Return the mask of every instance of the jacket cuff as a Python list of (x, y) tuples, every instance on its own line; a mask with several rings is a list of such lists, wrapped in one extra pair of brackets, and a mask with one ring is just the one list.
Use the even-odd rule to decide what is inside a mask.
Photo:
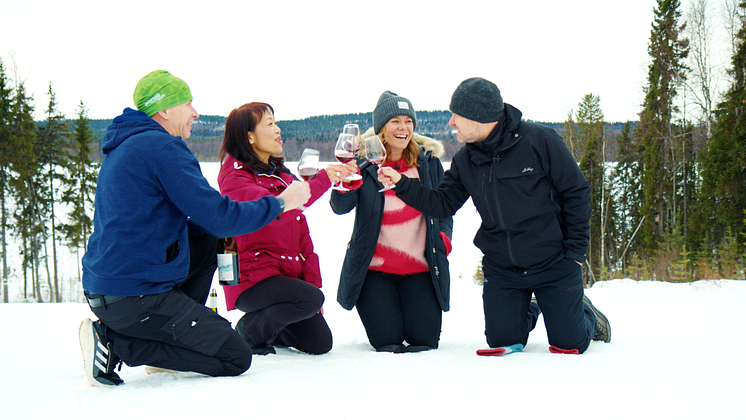
[(401, 175), (401, 177), (399, 181), (395, 184), (396, 187), (400, 189), (402, 188), (406, 188), (407, 183), (409, 182), (409, 178), (407, 176), (403, 175)]
[(586, 258), (585, 255), (579, 254), (575, 252), (568, 250), (565, 253), (565, 257), (569, 258), (581, 263), (585, 262)]

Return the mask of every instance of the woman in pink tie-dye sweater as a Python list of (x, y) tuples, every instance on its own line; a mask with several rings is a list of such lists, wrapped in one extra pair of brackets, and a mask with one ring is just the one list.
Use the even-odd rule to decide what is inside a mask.
[[(346, 310), (356, 307), (371, 344), (377, 351), (399, 353), (434, 349), (438, 347), (443, 312), (449, 309), (450, 276), (447, 257), (451, 247), (452, 218), (438, 219), (430, 217), (404, 204), (391, 190), (379, 194), (381, 185), (377, 180), (376, 167), (366, 162), (364, 156), (359, 156), (357, 161), (363, 180), (352, 183), (350, 192), (332, 191), (331, 206), (336, 214), (345, 214), (356, 208), (355, 225), (342, 268), (337, 300)], [(362, 138), (378, 133), (384, 143), (387, 155), (383, 165), (392, 167), (411, 178), (417, 178), (426, 186), (437, 187), (444, 173), (440, 160), (444, 152), (442, 144), (438, 141), (415, 133), (416, 115), (410, 101), (387, 90), (381, 96), (373, 113), (373, 126)]]

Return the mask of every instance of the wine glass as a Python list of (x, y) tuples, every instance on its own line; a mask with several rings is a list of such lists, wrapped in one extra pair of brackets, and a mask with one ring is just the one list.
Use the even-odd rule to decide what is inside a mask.
[[(352, 134), (340, 133), (334, 149), (334, 153), (335, 157), (340, 163), (345, 164), (349, 162), (355, 158), (355, 139)], [(341, 181), (336, 185), (331, 188), (340, 191), (351, 191), (343, 186)]]
[[(373, 135), (365, 139), (366, 160), (380, 168), (380, 166), (386, 158), (386, 150), (378, 135)], [(395, 188), (395, 183), (390, 185), (384, 185), (384, 187), (377, 192), (383, 192)]]
[[(314, 149), (304, 149), (298, 164), (298, 174), (303, 180), (307, 182), (317, 176), (319, 171), (319, 151)], [(307, 206), (301, 206), (297, 208), (302, 211), (306, 210)]]
[(360, 134), (360, 129), (358, 124), (345, 124), (342, 132), (345, 134), (351, 134), (355, 137), (359, 136)]
[[(343, 134), (348, 134), (352, 135), (352, 149), (353, 153), (357, 153), (361, 146), (360, 129), (358, 124), (345, 124), (342, 131)], [(344, 181), (349, 182), (362, 179), (361, 175), (357, 173), (353, 173), (344, 178)]]
[(300, 158), (298, 166), (298, 173), (301, 178), (306, 182), (312, 179), (318, 175), (319, 169), (319, 151), (314, 149), (304, 149)]

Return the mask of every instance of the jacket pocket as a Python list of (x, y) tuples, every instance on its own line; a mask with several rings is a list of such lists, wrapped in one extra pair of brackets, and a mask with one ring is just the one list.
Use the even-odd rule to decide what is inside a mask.
[(177, 240), (168, 247), (166, 249), (166, 263), (168, 263), (174, 260), (178, 257), (180, 250), (180, 246), (178, 240)]
[[(209, 355), (214, 355), (222, 345), (225, 340), (216, 339), (215, 332), (220, 331), (221, 323), (225, 321), (219, 316), (212, 317), (208, 315), (204, 306), (199, 305), (192, 301), (186, 304), (183, 302), (178, 302), (181, 306), (160, 329), (169, 334), (170, 338), (182, 344), (186, 347), (198, 352)], [(170, 304), (176, 303), (172, 301)]]

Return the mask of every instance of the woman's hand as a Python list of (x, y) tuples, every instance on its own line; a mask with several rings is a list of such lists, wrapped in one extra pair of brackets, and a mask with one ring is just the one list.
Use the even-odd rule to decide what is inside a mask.
[(336, 163), (329, 164), (326, 168), (326, 172), (331, 182), (335, 184), (339, 182), (346, 177), (356, 172), (357, 172), (357, 165), (354, 160), (344, 165)]

